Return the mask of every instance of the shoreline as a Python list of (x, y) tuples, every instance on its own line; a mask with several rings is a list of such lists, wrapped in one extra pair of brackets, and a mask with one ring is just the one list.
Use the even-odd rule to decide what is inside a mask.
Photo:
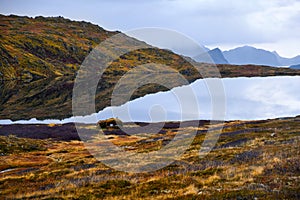
[[(51, 139), (61, 141), (81, 140), (78, 134), (77, 129), (82, 128), (89, 131), (93, 134), (97, 131), (103, 130), (104, 135), (122, 135), (124, 136), (129, 135), (119, 128), (109, 129), (101, 129), (95, 124), (83, 124), (67, 123), (65, 124), (20, 124), (0, 125), (0, 136), (4, 136), (15, 135), (16, 137), (36, 139)], [(161, 130), (167, 130), (171, 129), (186, 128), (190, 127), (190, 123), (194, 128), (201, 128), (201, 132), (200, 130), (199, 133), (204, 133), (209, 129), (211, 124), (209, 120), (193, 120), (194, 121), (174, 122), (168, 122), (152, 123), (150, 124), (156, 124), (160, 127), (162, 127)], [(245, 126), (245, 125), (262, 124), (269, 122), (280, 122), (284, 121), (291, 122), (295, 122), (300, 121), (300, 115), (293, 117), (280, 118), (261, 120), (240, 120), (218, 121), (214, 121), (213, 126), (216, 125), (223, 129), (229, 127), (232, 123)], [(131, 127), (133, 126), (138, 127), (142, 127), (150, 123), (140, 122), (130, 122), (132, 123), (125, 122), (123, 126)], [(195, 121), (198, 123), (198, 127), (195, 127)]]

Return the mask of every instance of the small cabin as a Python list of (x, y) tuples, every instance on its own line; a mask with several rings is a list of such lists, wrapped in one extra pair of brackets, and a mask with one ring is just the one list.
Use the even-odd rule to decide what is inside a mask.
[(108, 118), (110, 119), (101, 120), (97, 122), (97, 125), (102, 128), (117, 128), (123, 125), (122, 121), (120, 119), (116, 118)]

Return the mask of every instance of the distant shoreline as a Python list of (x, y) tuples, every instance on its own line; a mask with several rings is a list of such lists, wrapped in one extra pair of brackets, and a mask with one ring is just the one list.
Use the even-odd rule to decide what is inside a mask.
[[(66, 124), (20, 124), (4, 125), (0, 125), (0, 136), (5, 136), (14, 135), (18, 137), (24, 138), (39, 139), (51, 139), (61, 141), (81, 140), (77, 132), (77, 128), (82, 128), (89, 130), (93, 133), (101, 129), (95, 124), (78, 124), (76, 128), (75, 123), (68, 123)], [(299, 116), (262, 120), (241, 120), (219, 121), (215, 121), (214, 125), (215, 124), (224, 125), (225, 129), (227, 123), (236, 122), (243, 125), (250, 124), (262, 124), (268, 122), (278, 122), (283, 120), (297, 122), (295, 121), (300, 121), (300, 114)], [(162, 130), (167, 129), (175, 129), (188, 127), (191, 125), (199, 124), (198, 128), (199, 127), (209, 126), (210, 122), (209, 120), (193, 120), (195, 121), (176, 122), (156, 123), (159, 124), (164, 124)], [(119, 129), (102, 129), (105, 135), (128, 135)], [(135, 122), (137, 126), (144, 126), (150, 123)], [(129, 123), (124, 123), (124, 126), (128, 126), (134, 124), (133, 122)], [(202, 130), (203, 133), (208, 130)]]

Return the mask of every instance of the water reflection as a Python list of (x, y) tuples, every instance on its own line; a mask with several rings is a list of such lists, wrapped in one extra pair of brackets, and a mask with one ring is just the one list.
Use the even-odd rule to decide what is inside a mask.
[[(278, 77), (228, 78), (222, 78), (226, 95), (226, 113), (225, 120), (251, 120), (295, 116), (300, 114), (300, 93), (299, 88), (300, 80), (300, 76), (276, 76)], [(200, 79), (189, 85), (175, 88), (170, 91), (147, 95), (145, 97), (139, 98), (117, 107), (109, 107), (99, 112), (88, 116), (80, 117), (72, 117), (61, 120), (48, 120), (42, 121), (33, 119), (30, 121), (19, 121), (14, 123), (60, 123), (75, 122), (94, 123), (98, 120), (113, 117), (113, 113), (119, 113), (117, 117), (125, 121), (142, 121), (149, 122), (158, 119), (162, 121), (167, 121), (190, 120), (191, 118), (182, 119), (182, 111), (174, 93), (175, 90), (183, 92), (189, 88), (193, 90), (196, 95), (200, 112), (196, 112), (192, 107), (183, 111), (189, 114), (183, 116), (191, 116), (198, 119), (211, 119), (211, 100), (210, 95), (204, 80)], [(122, 112), (129, 112), (130, 118), (122, 118)], [(8, 124), (13, 123), (9, 120), (1, 120), (0, 124)], [(5, 90), (0, 91), (5, 93)]]

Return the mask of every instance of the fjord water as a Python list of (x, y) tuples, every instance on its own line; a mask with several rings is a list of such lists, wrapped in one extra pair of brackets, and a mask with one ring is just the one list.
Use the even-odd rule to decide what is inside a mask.
[[(243, 77), (235, 78), (225, 78), (221, 79), (225, 92), (225, 116), (224, 120), (249, 120), (266, 119), (282, 117), (295, 116), (300, 114), (300, 91), (299, 87), (300, 81), (300, 76), (287, 77), (261, 77), (247, 78)], [(97, 118), (106, 118), (118, 114), (119, 117), (123, 116), (122, 113), (129, 111), (130, 119), (124, 119), (122, 120), (143, 121), (149, 122), (152, 121), (175, 121), (199, 119), (212, 119), (212, 104), (211, 93), (222, 93), (219, 91), (209, 91), (207, 85), (208, 79), (200, 79), (189, 85), (173, 89), (167, 92), (162, 92), (148, 95), (142, 98), (137, 99), (119, 107), (111, 108), (107, 108), (97, 114)], [(189, 87), (193, 90), (193, 94), (188, 93), (185, 95), (195, 95), (197, 100), (198, 109), (192, 104), (189, 109), (181, 110), (181, 102), (177, 98), (177, 93), (188, 91)], [(210, 79), (212, 84), (215, 79)]]
[[(118, 117), (124, 121), (141, 121), (145, 122), (164, 121), (175, 121), (199, 119), (212, 119), (212, 100), (210, 94), (219, 92), (217, 91), (208, 91), (207, 82), (216, 80), (218, 79), (200, 79), (187, 86), (178, 87), (166, 92), (161, 92), (144, 96), (117, 107), (108, 107), (101, 111), (88, 116), (80, 117), (73, 117), (62, 120), (45, 120), (41, 121), (35, 119), (11, 122), (11, 120), (0, 120), (0, 124), (25, 123), (64, 123), (73, 122), (94, 123), (100, 119), (105, 119), (111, 117)], [(275, 77), (258, 77), (248, 78), (244, 77), (232, 78), (225, 78), (221, 79), (225, 93), (225, 118), (219, 120), (253, 120), (286, 117), (292, 117), (300, 114), (300, 76), (277, 76)], [(187, 91), (191, 91), (192, 88), (193, 94), (187, 92), (185, 100), (189, 99), (189, 95), (193, 95), (196, 97), (198, 109), (192, 105), (181, 111), (182, 103), (176, 94), (180, 93), (183, 94)]]

